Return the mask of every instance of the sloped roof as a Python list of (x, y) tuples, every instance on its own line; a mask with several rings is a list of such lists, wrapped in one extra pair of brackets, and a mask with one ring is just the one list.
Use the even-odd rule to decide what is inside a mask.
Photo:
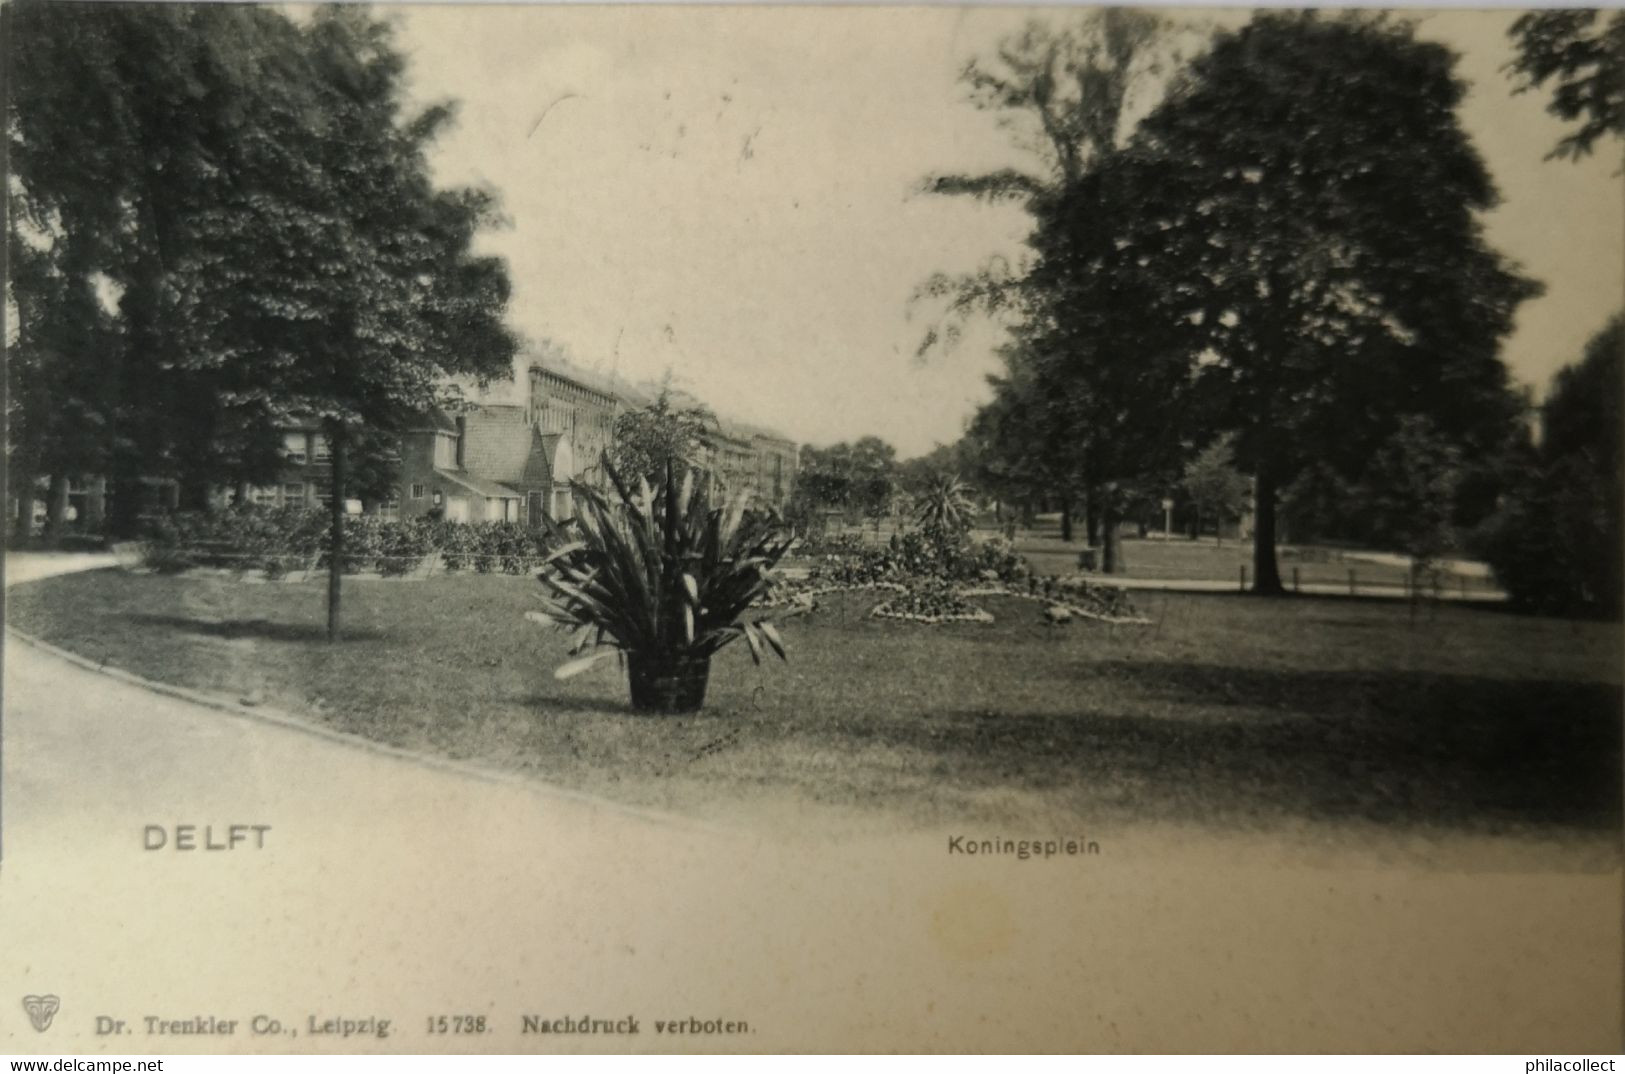
[(522, 482), (534, 445), (534, 434), (523, 407), (500, 405), (488, 405), (475, 408), (462, 415), (463, 426), (462, 461), (464, 471), (484, 479), (502, 482)]
[(525, 369), (539, 368), (544, 372), (554, 374), (589, 389), (614, 397), (626, 405), (639, 406), (651, 401), (649, 396), (638, 386), (612, 372), (590, 369), (567, 357), (562, 349), (556, 346), (532, 345), (525, 348), (522, 361)]
[(522, 493), (518, 490), (501, 483), (480, 478), (464, 472), (446, 470), (437, 468), (433, 471), (437, 476), (447, 481), (463, 487), (483, 497), (492, 498), (523, 498)]
[(432, 407), (429, 411), (408, 417), (403, 423), (402, 432), (422, 432), (426, 431), (447, 432), (456, 432), (456, 425), (452, 417), (439, 407)]

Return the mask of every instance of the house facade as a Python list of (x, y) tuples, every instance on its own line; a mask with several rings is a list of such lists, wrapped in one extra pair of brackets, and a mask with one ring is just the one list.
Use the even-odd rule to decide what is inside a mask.
[(793, 494), (799, 458), (799, 447), (795, 442), (766, 431), (757, 431), (750, 434), (753, 458), (755, 463), (754, 490), (759, 501), (781, 511), (786, 509)]
[(572, 458), (561, 436), (543, 433), (523, 407), (512, 405), (480, 405), (454, 415), (436, 409), (403, 435), (400, 469), (399, 518), (437, 517), (464, 522), (521, 522), (540, 526), (544, 515), (558, 520), (574, 513), (569, 493)]
[(526, 408), (529, 420), (545, 435), (557, 437), (567, 446), (571, 460), (571, 480), (594, 487), (605, 488), (609, 479), (600, 462), (613, 444), (615, 418), (629, 402), (627, 390), (616, 391), (613, 384), (570, 367), (559, 361), (549, 364), (533, 360), (526, 373)]

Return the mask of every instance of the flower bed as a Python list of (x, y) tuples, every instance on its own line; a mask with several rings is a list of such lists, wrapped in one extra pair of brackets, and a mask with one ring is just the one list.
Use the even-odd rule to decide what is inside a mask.
[(1000, 595), (1032, 600), (1066, 611), (1075, 616), (1115, 624), (1148, 624), (1150, 620), (1142, 616), (1126, 590), (1121, 587), (1098, 584), (1077, 576), (1062, 578), (1030, 579), (1026, 588), (991, 584), (966, 590), (965, 596)]
[(960, 593), (951, 587), (944, 586), (924, 586), (909, 590), (874, 607), (869, 614), (873, 617), (936, 624), (950, 622), (970, 622), (991, 623), (995, 620), (991, 614), (967, 602)]

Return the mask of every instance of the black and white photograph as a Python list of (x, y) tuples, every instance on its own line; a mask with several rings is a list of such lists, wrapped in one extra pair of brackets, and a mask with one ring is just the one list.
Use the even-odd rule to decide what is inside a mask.
[(1591, 9), (138, 3), (11, 0), (0, 9), (6, 114), (4, 680), (0, 740), (0, 1050), (22, 1054), (908, 1052), (1617, 1054), (1625, 1044), (1622, 781), (1625, 559), (1625, 10)]

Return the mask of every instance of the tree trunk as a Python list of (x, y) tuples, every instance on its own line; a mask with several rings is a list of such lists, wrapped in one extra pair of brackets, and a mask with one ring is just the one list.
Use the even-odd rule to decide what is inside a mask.
[(1278, 595), (1284, 593), (1276, 556), (1276, 479), (1272, 468), (1267, 464), (1260, 467), (1255, 482), (1254, 592), (1263, 595)]
[(100, 535), (105, 531), (107, 480), (99, 476), (90, 479), (87, 486), (86, 507), (84, 521), (86, 529)]
[(137, 479), (127, 476), (116, 476), (110, 480), (111, 498), (108, 513), (108, 530), (115, 537), (127, 539), (136, 536), (139, 526), (139, 516), (143, 486)]
[(341, 628), (341, 593), (343, 568), (346, 465), (347, 445), (342, 426), (329, 429), (331, 448), (331, 481), (328, 601), (328, 639), (331, 644), (338, 641)]
[(1064, 494), (1060, 497), (1061, 517), (1060, 521), (1061, 527), (1061, 541), (1070, 543), (1073, 539), (1072, 498), (1070, 494)]
[(50, 476), (47, 497), (47, 512), (44, 529), (46, 538), (53, 540), (60, 537), (64, 525), (68, 503), (68, 481), (66, 476), (59, 472)]
[(16, 502), (16, 512), (14, 520), (15, 536), (19, 541), (26, 541), (32, 536), (32, 520), (35, 501), (35, 475), (30, 467), (20, 466), (12, 471), (13, 485), (13, 492)]
[(209, 497), (210, 487), (206, 478), (196, 474), (188, 474), (181, 478), (179, 489), (179, 504), (182, 510), (200, 512), (208, 510), (210, 506)]
[(1120, 520), (1114, 506), (1107, 504), (1102, 506), (1100, 522), (1102, 545), (1102, 574), (1123, 574), (1127, 567), (1123, 557), (1120, 534)]
[(1084, 505), (1086, 544), (1091, 547), (1098, 547), (1100, 543), (1100, 513), (1099, 494), (1098, 490), (1086, 490), (1084, 496)]

